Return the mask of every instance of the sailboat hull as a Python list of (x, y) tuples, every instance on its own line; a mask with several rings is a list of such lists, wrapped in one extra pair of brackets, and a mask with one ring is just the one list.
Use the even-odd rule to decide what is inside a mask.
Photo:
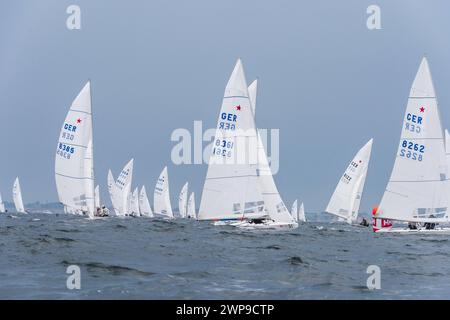
[(384, 233), (405, 234), (435, 234), (450, 235), (450, 228), (446, 228), (442, 227), (444, 228), (437, 228), (429, 230), (425, 229), (420, 229), (414, 230), (406, 228), (399, 228), (381, 229), (375, 232), (376, 233)]
[(275, 222), (269, 221), (257, 224), (247, 221), (243, 221), (241, 222), (236, 222), (233, 224), (229, 224), (232, 226), (248, 230), (276, 230), (280, 231), (285, 230), (290, 230), (298, 228), (298, 223), (289, 223)]

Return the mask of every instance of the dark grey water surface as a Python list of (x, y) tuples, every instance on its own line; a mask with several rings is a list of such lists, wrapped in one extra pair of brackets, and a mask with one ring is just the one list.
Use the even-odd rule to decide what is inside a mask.
[[(90, 221), (78, 216), (48, 214), (8, 215), (3, 213), (0, 217), (0, 299), (27, 299), (104, 299), (108, 298), (129, 299), (321, 299), (450, 298), (450, 249), (449, 236), (392, 235), (374, 235), (369, 229), (337, 224), (311, 223), (289, 232), (254, 232), (237, 230), (231, 227), (215, 227), (208, 223), (189, 220), (166, 221), (142, 218), (111, 218)], [(81, 290), (68, 290), (66, 268), (73, 263), (81, 268)], [(368, 265), (378, 265), (381, 269), (381, 290), (368, 290), (366, 285)]]

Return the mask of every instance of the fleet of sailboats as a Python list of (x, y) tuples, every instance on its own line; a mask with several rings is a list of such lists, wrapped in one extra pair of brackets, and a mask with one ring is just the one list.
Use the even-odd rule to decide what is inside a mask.
[[(299, 224), (307, 221), (303, 204), (295, 200), (290, 211), (286, 207), (275, 182), (265, 148), (257, 126), (256, 115), (258, 80), (253, 81), (248, 87), (242, 62), (239, 58), (226, 85), (212, 145), (198, 213), (196, 207), (194, 191), (189, 193), (189, 182), (183, 185), (178, 197), (178, 217), (212, 222), (216, 225), (227, 225), (250, 230), (267, 229), (284, 230), (297, 228)], [(423, 58), (411, 87), (402, 127), (399, 145), (391, 175), (380, 203), (373, 211), (373, 230), (378, 233), (450, 233), (450, 229), (436, 225), (449, 223), (450, 189), (450, 134), (442, 125), (435, 91), (427, 59)], [(55, 155), (55, 180), (59, 201), (63, 204), (65, 213), (85, 215), (91, 218), (108, 215), (108, 209), (100, 203), (100, 185), (95, 185), (91, 84), (89, 80), (73, 101), (61, 128)], [(171, 219), (175, 218), (171, 205), (168, 172), (168, 168), (164, 167), (155, 184), (152, 210), (145, 186), (132, 188), (133, 167), (134, 159), (130, 159), (115, 180), (111, 170), (108, 171), (107, 185), (114, 214), (119, 217), (127, 216)], [(356, 154), (339, 180), (326, 208), (326, 212), (349, 224), (356, 224), (372, 151), (373, 139), (370, 139)], [(26, 214), (18, 176), (13, 184), (13, 200), (16, 212)], [(408, 227), (393, 228), (393, 222), (407, 223)], [(0, 212), (6, 212), (5, 205), (0, 194)]]

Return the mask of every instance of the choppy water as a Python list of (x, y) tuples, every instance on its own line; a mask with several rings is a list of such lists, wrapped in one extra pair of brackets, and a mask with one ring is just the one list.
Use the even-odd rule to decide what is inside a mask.
[[(443, 298), (450, 298), (450, 247), (449, 236), (375, 235), (369, 229), (336, 224), (308, 224), (288, 233), (240, 231), (230, 227), (214, 227), (208, 223), (185, 220), (166, 221), (141, 218), (110, 218), (92, 221), (76, 216), (45, 214), (18, 215), (12, 218), (3, 213), (0, 217), (0, 298), (27, 299), (53, 298), (58, 299), (99, 299), (112, 298), (135, 299), (322, 299)], [(74, 263), (81, 268), (81, 290), (68, 290), (66, 268)], [(366, 289), (367, 267), (374, 264), (381, 268), (381, 290)]]

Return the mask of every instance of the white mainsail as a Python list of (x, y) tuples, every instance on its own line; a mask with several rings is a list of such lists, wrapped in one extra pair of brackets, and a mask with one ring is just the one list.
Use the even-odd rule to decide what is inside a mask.
[(293, 204), (291, 210), (291, 212), (290, 213), (293, 218), (295, 222), (298, 222), (299, 213), (298, 212), (298, 200), (296, 199)]
[(65, 206), (70, 208), (74, 211), (81, 211), (85, 212), (92, 218), (94, 215), (94, 184), (93, 161), (93, 135), (92, 120), (91, 97), (90, 82), (87, 82), (73, 102), (62, 126), (55, 157), (55, 176), (56, 184), (59, 200)]
[(2, 199), (1, 192), (0, 194), (0, 213), (2, 213), (6, 212), (6, 209), (4, 203)]
[(154, 193), (154, 213), (160, 215), (170, 218), (174, 218), (171, 205), (170, 200), (169, 182), (167, 168), (168, 167), (164, 167), (159, 177), (155, 186)]
[[(449, 175), (450, 173), (450, 134), (446, 128), (445, 131), (445, 146), (446, 158), (446, 162), (448, 170)], [(450, 185), (449, 187), (449, 192), (450, 190)], [(449, 193), (449, 197), (450, 199), (450, 195)]]
[(139, 216), (140, 215), (139, 200), (139, 192), (138, 187), (136, 187), (131, 195), (131, 214)]
[(115, 187), (112, 188), (114, 196), (114, 201), (117, 205), (117, 209), (116, 214), (119, 216), (124, 216), (131, 213), (130, 203), (131, 191), (131, 187), (133, 171), (133, 167), (134, 159), (131, 159), (124, 167), (118, 177), (115, 183)]
[(356, 221), (358, 215), (361, 197), (364, 186), (371, 154), (373, 139), (371, 139), (359, 150), (346, 169), (339, 181), (325, 211), (343, 219), (350, 224)]
[(97, 185), (94, 190), (94, 196), (95, 194), (94, 199), (95, 201), (94, 202), (95, 208), (99, 208), (101, 207), (100, 200), (100, 194), (99, 185)]
[(195, 196), (194, 192), (192, 192), (189, 197), (187, 205), (187, 217), (190, 218), (196, 218), (196, 209), (195, 200)]
[(306, 217), (304, 207), (304, 203), (302, 202), (299, 209), (298, 214), (298, 221), (301, 222), (306, 222)]
[(182, 188), (180, 193), (178, 202), (179, 210), (180, 217), (184, 218), (187, 217), (187, 205), (188, 197), (188, 182), (186, 182)]
[(429, 222), (448, 221), (447, 211), (449, 202), (448, 171), (445, 154), (444, 135), (434, 87), (427, 60), (423, 58), (411, 88), (402, 128), (400, 141), (393, 169), (390, 178), (376, 214), (376, 218), (385, 218), (395, 220), (418, 222)]
[(17, 213), (26, 213), (23, 202), (20, 184), (19, 179), (20, 178), (16, 177), (13, 187), (13, 199)]
[(198, 220), (233, 220), (264, 215), (264, 203), (259, 186), (256, 171), (257, 159), (256, 152), (247, 152), (256, 148), (257, 135), (242, 63), (240, 58), (236, 64), (226, 87), (217, 125), (206, 177), (203, 189), (198, 216)]
[(111, 171), (112, 170), (108, 170), (107, 182), (108, 192), (110, 196), (111, 201), (113, 208), (114, 211), (116, 215), (120, 215), (118, 208), (117, 201), (115, 180)]
[(153, 213), (148, 199), (146, 191), (145, 186), (142, 186), (141, 190), (139, 194), (139, 202), (140, 212), (143, 216), (148, 217), (153, 217)]
[[(274, 222), (290, 224), (296, 221), (294, 217), (290, 214), (283, 201), (276, 186), (269, 163), (265, 149), (259, 131), (257, 133), (257, 171), (258, 181), (260, 188), (266, 211)], [(249, 94), (254, 118), (256, 118), (257, 85), (257, 79), (249, 86)]]

